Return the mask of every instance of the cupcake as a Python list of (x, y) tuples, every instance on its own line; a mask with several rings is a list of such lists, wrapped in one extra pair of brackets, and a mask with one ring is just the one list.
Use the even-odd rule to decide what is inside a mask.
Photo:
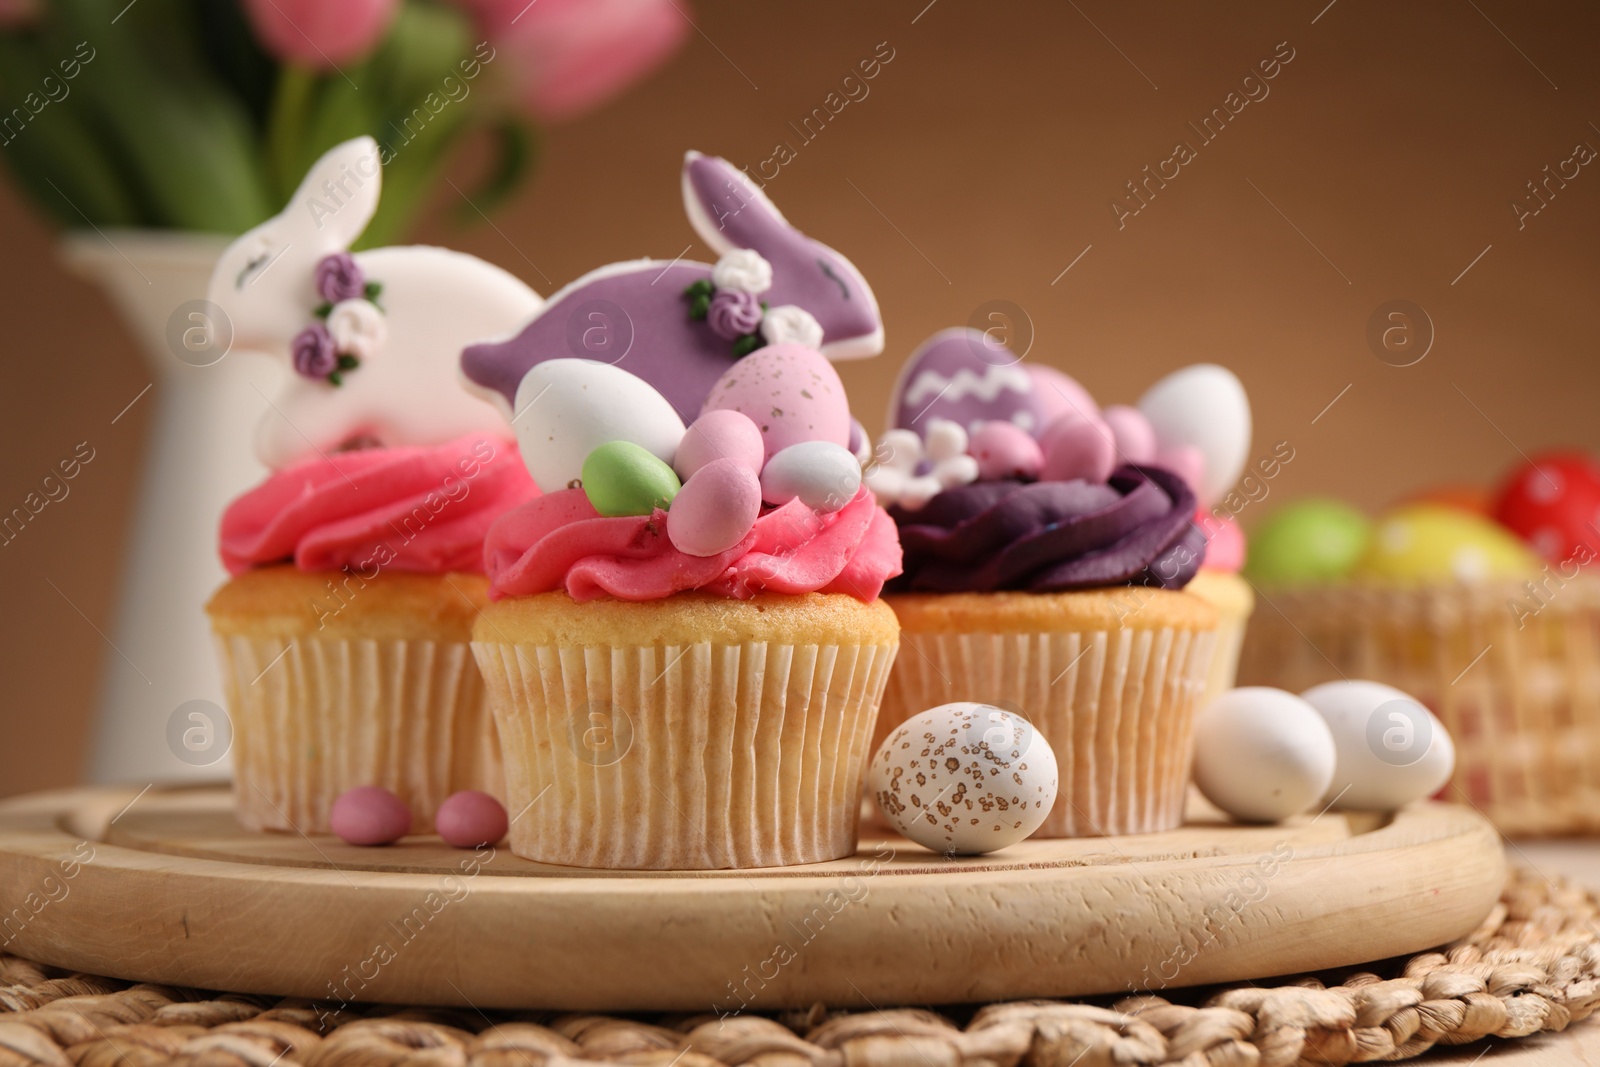
[(1248, 438), (1248, 410), (1235, 378), (1218, 368), (1191, 368), (1151, 389), (1139, 406), (1101, 409), (1080, 385), (1057, 370), (1024, 364), (976, 330), (950, 330), (937, 335), (914, 353), (897, 383), (887, 432), (866, 478), (900, 528), (904, 572), (887, 587), (908, 647), (896, 661), (877, 732), (880, 739), (915, 712), (960, 699), (990, 703), (1024, 715), (1051, 744), (1061, 771), (1058, 802), (1038, 834), (1059, 837), (1158, 831), (1181, 823), (1189, 774), (1193, 717), (1213, 670), (1221, 606), (1242, 625), (1250, 600), (1232, 595), (1237, 576), (1219, 570), (1212, 597), (1187, 592), (1208, 555), (1206, 531), (1195, 520), (1202, 492), (1228, 486), (1238, 475)]
[(382, 177), (377, 144), (365, 136), (334, 147), (314, 165), (284, 211), (233, 242), (217, 263), (208, 294), (217, 321), (231, 325), (233, 348), (264, 352), (287, 364), (288, 381), (255, 428), (255, 452), (271, 474), (227, 508), (220, 530), (220, 555), (232, 577), (209, 602), (233, 729), (234, 788), (238, 820), (249, 829), (327, 831), (333, 800), (356, 785), (386, 787), (410, 806), (414, 828), (427, 829), (440, 802), (457, 789), (502, 790), (493, 722), (469, 644), (471, 624), (487, 598), (481, 547), (492, 519), (538, 494), (497, 411), (460, 387), (455, 360), (462, 344), (513, 329), (540, 305), (539, 296), (493, 265), (442, 249), (417, 247), (348, 252), (377, 207)]
[[(470, 348), (462, 354), (463, 375), (498, 403), (518, 435), (524, 463), (544, 494), (496, 520), (484, 544), (491, 602), (473, 627), (473, 649), (486, 682), (504, 751), (511, 851), (539, 862), (605, 869), (703, 869), (781, 866), (841, 858), (854, 853), (862, 783), (875, 717), (898, 645), (898, 623), (878, 593), (901, 564), (894, 524), (861, 483), (861, 463), (849, 446), (856, 431), (840, 380), (827, 358), (875, 353), (882, 334), (871, 292), (843, 256), (795, 231), (735, 167), (691, 152), (682, 183), (690, 220), (721, 257), (715, 265), (645, 261), (602, 268), (566, 288), (515, 337)], [(625, 327), (629, 344), (573, 359), (572, 336), (612, 346), (618, 336), (570, 329), (597, 311)]]
[(1343, 678), (1373, 679), (1414, 695), (1437, 715), (1456, 743), (1457, 761), (1447, 797), (1474, 804), (1506, 834), (1569, 833), (1600, 829), (1595, 803), (1600, 797), (1600, 648), (1600, 581), (1592, 572), (1600, 541), (1590, 524), (1600, 504), (1600, 464), (1584, 455), (1552, 452), (1510, 471), (1497, 491), (1448, 489), (1429, 492), (1371, 518), (1339, 501), (1313, 498), (1288, 505), (1271, 514), (1256, 532), (1245, 571), (1269, 606), (1247, 636), (1240, 671), (1242, 681), (1296, 690)]
[(235, 810), (240, 823), (251, 829), (327, 831), (330, 805), (346, 789), (370, 784), (390, 790), (412, 809), (414, 829), (427, 829), (439, 804), (453, 792), (469, 788), (503, 796), (503, 778), (493, 721), (469, 643), (475, 618), (487, 602), (487, 581), (482, 572), (483, 542), (492, 519), (537, 495), (511, 441), (468, 436), (439, 446), (371, 448), (308, 459), (278, 472), (230, 505), (221, 524), (221, 555), (232, 577), (207, 604), (220, 655), (233, 730)]

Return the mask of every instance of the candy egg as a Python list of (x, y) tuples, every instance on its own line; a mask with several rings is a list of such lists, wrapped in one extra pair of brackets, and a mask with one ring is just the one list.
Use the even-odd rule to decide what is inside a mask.
[(846, 449), (849, 443), (851, 417), (842, 382), (830, 362), (818, 352), (799, 344), (783, 343), (765, 346), (738, 360), (714, 383), (700, 414), (716, 410), (737, 410), (755, 421), (764, 441), (764, 462), (788, 446), (805, 441), (827, 441)]
[(1050, 404), (1065, 404), (1015, 353), (997, 340), (996, 336), (969, 326), (941, 330), (919, 345), (906, 360), (892, 390), (888, 418), (888, 427), (923, 432), (928, 418), (948, 419), (969, 431), (988, 421), (1006, 421), (1036, 435), (1049, 421)]
[(1493, 505), (1493, 517), (1530, 544), (1537, 553), (1550, 563), (1560, 564), (1575, 561), (1579, 566), (1600, 556), (1600, 476), (1600, 463), (1592, 456), (1575, 452), (1551, 452), (1535, 457), (1531, 463), (1514, 470), (1501, 488)]
[(468, 849), (496, 843), (504, 837), (508, 829), (507, 812), (497, 799), (487, 793), (469, 790), (452, 793), (440, 806), (434, 818), (436, 833), (451, 847)]
[(1460, 484), (1444, 484), (1430, 487), (1408, 496), (1403, 503), (1423, 503), (1454, 507), (1473, 514), (1493, 517), (1495, 498), (1488, 489), (1480, 486)]
[(1203, 480), (1199, 490), (1202, 505), (1209, 505), (1221, 497), (1238, 481), (1247, 460), (1251, 436), (1251, 411), (1243, 386), (1234, 373), (1213, 364), (1198, 364), (1181, 369), (1159, 380), (1143, 395), (1137, 406), (1150, 422), (1161, 450), (1187, 444), (1199, 450), (1204, 460)]
[[(1158, 449), (1153, 465), (1166, 469), (1178, 475), (1198, 497), (1202, 494), (1204, 479), (1204, 458), (1200, 451), (1192, 446), (1181, 445)], [(1208, 506), (1202, 501), (1202, 507)]]
[(1476, 582), (1500, 578), (1524, 578), (1540, 571), (1541, 563), (1520, 541), (1499, 524), (1452, 507), (1420, 504), (1400, 508), (1379, 519), (1366, 552), (1355, 571), (1358, 576), (1398, 583), (1443, 583)]
[(391, 844), (411, 832), (412, 814), (410, 808), (389, 790), (374, 786), (362, 786), (346, 790), (335, 799), (329, 811), (329, 825), (334, 834), (348, 844), (362, 846), (378, 846)]
[(1333, 736), (1315, 708), (1290, 692), (1266, 687), (1247, 687), (1230, 690), (1200, 711), (1195, 724), (1194, 783), (1209, 801), (1241, 821), (1275, 822), (1308, 810), (1323, 796), (1335, 772), (1336, 752)]
[(971, 855), (994, 851), (1025, 839), (1041, 825), (1054, 806), (1058, 789), (1058, 766), (1051, 747), (1022, 716), (984, 703), (960, 702), (937, 706), (914, 716), (895, 729), (874, 754), (867, 771), (868, 787), (890, 825), (909, 839), (933, 851), (949, 855)]
[(1087, 390), (1073, 378), (1052, 366), (1039, 363), (1030, 363), (1025, 366), (1037, 398), (1036, 402), (1040, 409), (1040, 419), (1031, 431), (1041, 435), (1045, 427), (1062, 415), (1072, 413), (1089, 418), (1100, 418), (1101, 412), (1098, 404)]
[(584, 491), (595, 510), (604, 516), (649, 515), (655, 508), (668, 508), (681, 487), (677, 476), (669, 465), (646, 449), (629, 441), (613, 441), (600, 445), (586, 457), (581, 468), (581, 477)]
[(687, 428), (674, 457), (673, 466), (680, 478), (686, 480), (707, 463), (720, 458), (732, 459), (759, 475), (765, 458), (765, 447), (760, 430), (748, 416), (733, 410), (715, 410), (704, 413)]
[(688, 555), (700, 557), (714, 556), (735, 546), (750, 532), (761, 510), (761, 485), (749, 468), (731, 459), (715, 459), (701, 467), (685, 482), (675, 498), (667, 517), (667, 534), (674, 547)]
[(1157, 452), (1157, 445), (1155, 432), (1148, 419), (1136, 408), (1124, 405), (1114, 405), (1103, 409), (1102, 418), (1112, 432), (1118, 455), (1118, 463), (1145, 465), (1154, 462)]
[(967, 452), (977, 461), (979, 478), (986, 480), (1015, 479), (1032, 480), (1038, 478), (1044, 462), (1043, 453), (1038, 443), (1031, 435), (1009, 422), (990, 421), (982, 424), (969, 437)]
[(645, 381), (615, 366), (583, 359), (556, 359), (537, 364), (524, 376), (517, 390), (513, 423), (523, 461), (541, 491), (551, 492), (568, 487), (581, 476), (583, 462), (595, 448), (612, 441), (628, 441), (640, 446), (662, 460), (670, 463), (684, 433), (683, 423), (668, 401)]
[(854, 498), (861, 485), (862, 473), (859, 462), (848, 450), (830, 442), (808, 441), (789, 446), (771, 457), (760, 474), (761, 498), (769, 504), (780, 505), (795, 499), (821, 512), (837, 511)]
[(1366, 551), (1373, 525), (1367, 515), (1340, 501), (1327, 498), (1307, 498), (1279, 508), (1262, 523), (1252, 537), (1244, 574), (1262, 584), (1282, 586), (1338, 582), (1348, 577)]
[(1105, 483), (1116, 465), (1115, 447), (1111, 430), (1096, 416), (1087, 417), (1073, 411), (1060, 415), (1045, 430), (1039, 439), (1044, 459), (1039, 478), (1048, 481), (1064, 481), (1080, 479), (1093, 483)]
[(1307, 690), (1300, 696), (1320, 714), (1331, 732), (1337, 755), (1334, 774), (1322, 800), (1344, 810), (1389, 811), (1436, 793), (1449, 779), (1454, 768), (1455, 752), (1452, 739), (1437, 717), (1413, 698), (1398, 689), (1372, 681), (1350, 680), (1326, 683)]

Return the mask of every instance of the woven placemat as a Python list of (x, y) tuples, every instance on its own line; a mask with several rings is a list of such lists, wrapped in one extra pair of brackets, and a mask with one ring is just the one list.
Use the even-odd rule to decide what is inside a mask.
[(96, 1067), (174, 1063), (211, 1067), (468, 1067), (571, 1067), (585, 1063), (696, 1067), (884, 1067), (911, 1064), (933, 1067), (1121, 1067), (1168, 1064), (1203, 1067), (1347, 1063), (1412, 1058), (1433, 1046), (1562, 1030), (1600, 1004), (1600, 899), (1582, 888), (1515, 869), (1500, 903), (1475, 934), (1445, 949), (1345, 972), (1295, 980), (1091, 1003), (1029, 1001), (958, 1010), (829, 1011), (822, 1005), (773, 1017), (637, 1017), (347, 1006), (340, 1013), (311, 1001), (212, 993), (62, 973), (12, 956), (0, 956), (0, 1064)]

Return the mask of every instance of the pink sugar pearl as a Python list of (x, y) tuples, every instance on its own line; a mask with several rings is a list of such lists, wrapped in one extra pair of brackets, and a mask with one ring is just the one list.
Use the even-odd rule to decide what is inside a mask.
[(391, 844), (409, 833), (412, 825), (412, 814), (408, 806), (390, 791), (377, 786), (362, 786), (346, 790), (335, 801), (330, 811), (329, 823), (333, 832), (347, 844), (362, 846), (379, 846)]
[(457, 848), (469, 849), (496, 843), (504, 837), (508, 829), (508, 818), (505, 808), (491, 795), (478, 791), (461, 791), (450, 795), (440, 806), (435, 816), (435, 830), (447, 845)]

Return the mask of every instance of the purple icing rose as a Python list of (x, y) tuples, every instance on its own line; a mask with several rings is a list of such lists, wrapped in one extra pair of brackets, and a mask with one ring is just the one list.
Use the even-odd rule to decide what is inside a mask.
[(322, 323), (315, 323), (298, 333), (292, 343), (292, 362), (296, 372), (307, 378), (316, 379), (325, 378), (338, 367), (338, 355), (335, 343), (327, 328)]
[(731, 341), (756, 332), (760, 327), (764, 314), (756, 295), (740, 290), (721, 289), (714, 294), (707, 309), (706, 322), (717, 336)]
[(323, 300), (335, 304), (341, 301), (363, 297), (365, 293), (365, 277), (360, 267), (349, 253), (341, 252), (322, 257), (315, 269), (315, 286)]

